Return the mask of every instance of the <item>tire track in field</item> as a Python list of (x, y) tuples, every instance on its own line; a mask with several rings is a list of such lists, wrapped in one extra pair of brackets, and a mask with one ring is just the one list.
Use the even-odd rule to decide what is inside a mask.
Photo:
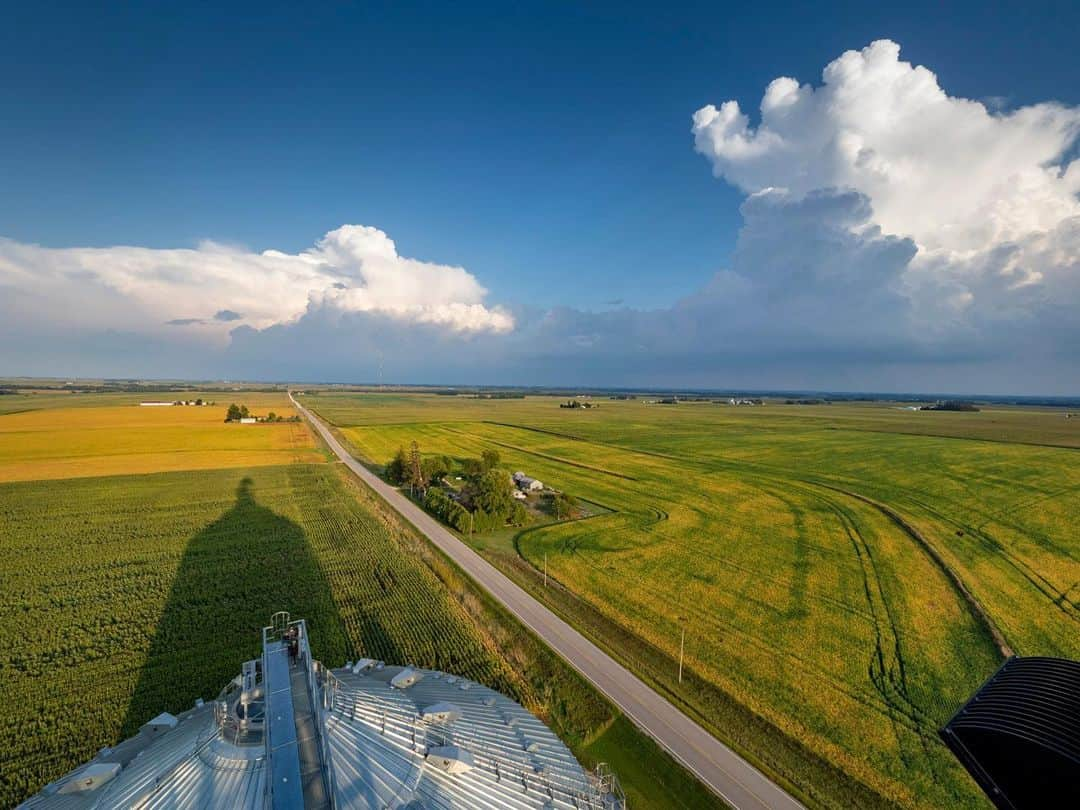
[[(592, 443), (626, 452), (664, 458), (684, 463), (693, 463), (714, 471), (725, 470), (739, 470), (743, 467), (762, 470), (775, 477), (782, 473), (785, 481), (795, 480), (832, 490), (864, 502), (881, 512), (896, 525), (926, 553), (934, 564), (946, 577), (966, 605), (978, 624), (987, 632), (1002, 656), (1007, 658), (1015, 654), (1002, 632), (959, 575), (938, 552), (937, 548), (896, 510), (871, 498), (818, 479), (794, 476), (770, 465), (746, 461), (731, 461), (719, 459), (704, 461), (636, 449), (543, 429), (516, 426), (521, 429)], [(1079, 617), (1069, 611), (1067, 607), (1071, 603), (1062, 592), (1052, 585), (1040, 574), (1012, 555), (997, 541), (980, 532), (989, 545), (1014, 567), (1052, 604), (1074, 621), (1080, 621)], [(956, 521), (945, 517), (939, 512), (911, 498), (940, 519), (956, 525)], [(510, 428), (515, 426), (493, 422)], [(1046, 587), (1055, 592), (1048, 594)], [(1038, 585), (1037, 578), (1045, 587)]]
[[(868, 678), (879, 698), (892, 728), (898, 754), (905, 767), (911, 767), (913, 752), (909, 752), (904, 730), (914, 735), (931, 778), (937, 784), (939, 777), (932, 752), (941, 745), (936, 733), (937, 722), (910, 694), (907, 677), (907, 668), (902, 647), (903, 636), (896, 613), (888, 596), (872, 546), (863, 535), (856, 516), (848, 507), (820, 493), (815, 486), (804, 484), (795, 490), (825, 506), (842, 527), (856, 555), (862, 580), (864, 601), (870, 614), (874, 635), (874, 643), (867, 671)], [(789, 501), (773, 489), (758, 482), (758, 486), (790, 505)]]
[[(708, 462), (704, 462), (692, 459), (688, 459), (662, 453), (622, 447), (621, 445), (617, 445), (585, 438), (571, 434), (554, 431), (546, 429), (515, 425), (507, 423), (490, 421), (485, 420), (485, 424), (492, 424), (507, 428), (524, 430), (590, 444), (594, 444), (603, 447), (633, 454), (652, 456), (682, 463), (688, 462), (704, 466), (712, 471), (716, 471), (713, 465)], [(792, 480), (799, 481), (811, 487), (823, 487), (866, 502), (870, 505), (880, 510), (889, 508), (881, 505), (864, 496), (849, 492), (840, 488), (811, 479), (796, 477), (792, 479), (787, 479), (783, 482), (788, 483)], [(880, 581), (877, 576), (875, 567), (874, 577), (878, 583), (878, 588), (881, 593), (881, 600), (886, 604), (886, 608), (890, 613), (890, 618), (891, 634), (894, 639), (901, 671), (904, 672), (904, 693), (906, 697), (906, 672), (903, 665), (902, 656), (899, 652), (899, 647), (901, 634), (891, 616), (891, 608), (888, 603), (881, 588)], [(919, 542), (925, 551), (928, 544), (926, 540), (920, 535), (901, 518), (897, 514), (895, 518), (887, 513), (885, 514), (895, 523), (898, 517), (902, 523), (901, 528), (905, 530), (905, 534)], [(877, 627), (877, 618), (874, 614), (874, 606), (870, 604), (871, 615), (867, 616), (848, 605), (839, 601), (825, 597), (822, 601), (827, 601), (835, 604), (846, 611), (869, 618), (875, 623), (875, 627)], [(751, 462), (740, 462), (720, 461), (719, 466), (723, 469), (729, 469), (736, 468), (740, 466), (749, 466), (755, 468), (764, 468), (768, 469), (768, 465), (763, 465)], [(833, 502), (808, 488), (804, 488), (803, 492), (809, 496), (817, 499), (824, 503), (835, 513), (837, 508)], [(783, 497), (779, 496), (775, 490), (763, 485), (762, 481), (759, 479), (754, 483), (764, 490), (778, 497), (786, 503), (788, 503)], [(951, 573), (952, 577), (956, 577), (944, 562), (943, 560), (934, 560), (932, 555), (931, 557), (932, 561), (938, 564), (939, 569), (943, 564), (947, 570), (944, 572), (948, 578)], [(522, 448), (504, 443), (500, 445), (510, 449), (522, 450)], [(719, 562), (722, 558), (705, 553), (705, 555), (714, 559)], [(990, 621), (989, 617), (984, 615), (986, 620), (996, 631), (996, 626)], [(775, 474), (772, 474), (770, 483), (775, 483), (777, 479)], [(869, 554), (869, 548), (863, 540), (864, 546)], [(750, 572), (757, 576), (761, 576), (760, 572)], [(975, 616), (976, 622), (981, 624), (978, 616)], [(782, 581), (778, 578), (772, 578), (776, 581)], [(550, 456), (542, 456), (546, 458), (555, 458)], [(916, 532), (915, 537), (910, 532)], [(475, 438), (475, 434), (468, 434)], [(576, 546), (573, 551), (577, 551)], [(861, 540), (861, 532), (859, 536)], [(860, 565), (862, 561), (860, 557)], [(664, 515), (666, 519), (666, 513)]]
[[(796, 587), (793, 582), (779, 576), (765, 574), (754, 568), (732, 562), (722, 555), (712, 553), (700, 548), (696, 553), (735, 570), (790, 588)], [(844, 612), (868, 622), (875, 621), (872, 612), (860, 610), (857, 606), (815, 590), (810, 590), (812, 600), (830, 605)], [(791, 512), (799, 511), (793, 500), (788, 497), (792, 490), (791, 486), (783, 490), (769, 485), (776, 482), (766, 483), (758, 479), (753, 479), (753, 486), (782, 502)], [(807, 489), (802, 489), (802, 494), (820, 501), (820, 495)]]
[[(905, 767), (911, 767), (911, 762), (905, 750), (904, 739), (900, 731), (896, 708), (889, 696), (885, 683), (885, 677), (889, 667), (886, 665), (881, 621), (877, 613), (876, 601), (872, 592), (871, 581), (873, 577), (881, 598), (881, 588), (875, 565), (869, 554), (869, 549), (857, 526), (851, 524), (838, 509), (833, 508), (834, 513), (838, 518), (854, 550), (859, 563), (862, 579), (864, 598), (873, 616), (873, 625), (875, 637), (874, 646), (867, 672), (868, 677), (880, 696), (887, 709), (898, 753)], [(898, 648), (898, 642), (894, 634), (894, 642)]]
[[(744, 643), (767, 657), (785, 659), (803, 672), (814, 674), (816, 680), (856, 703), (881, 715), (892, 724), (906, 728), (910, 732), (921, 737), (925, 732), (925, 723), (908, 712), (896, 712), (894, 705), (884, 699), (876, 688), (868, 691), (857, 688), (851, 682), (820, 666), (812, 659), (801, 656), (787, 649), (779, 649), (768, 641), (746, 630), (738, 624), (688, 603), (677, 595), (659, 589), (639, 573), (622, 571), (612, 566), (601, 565), (582, 553), (581, 549), (601, 529), (597, 529), (581, 535), (556, 539), (559, 549), (573, 555), (588, 568), (604, 577), (610, 577), (614, 571), (634, 582), (636, 587), (647, 593), (660, 604), (671, 604), (677, 607), (679, 613), (691, 617), (700, 626), (708, 628), (719, 636), (724, 634), (736, 636)], [(654, 646), (631, 628), (620, 625), (630, 633)], [(671, 657), (668, 652), (661, 650), (664, 656)]]
[(1080, 624), (1080, 606), (1067, 599), (1067, 593), (1077, 586), (1075, 584), (1065, 591), (1061, 590), (1021, 558), (1015, 555), (989, 533), (957, 519), (945, 515), (935, 508), (916, 498), (908, 497), (909, 501), (917, 505), (943, 523), (957, 527), (972, 537), (977, 539), (999, 556), (1066, 617)]
[[(803, 494), (820, 502), (836, 517), (853, 547), (862, 573), (864, 598), (874, 623), (877, 640), (874, 656), (880, 665), (879, 672), (895, 684), (905, 703), (909, 703), (911, 711), (905, 712), (918, 721), (926, 720), (933, 722), (929, 715), (910, 699), (908, 692), (905, 661), (902, 650), (903, 632), (885, 587), (872, 546), (863, 535), (856, 515), (849, 507), (816, 491), (814, 487), (805, 485), (798, 488)], [(894, 666), (885, 666), (886, 647), (891, 647)], [(885, 615), (883, 620), (877, 608), (879, 600)], [(891, 640), (881, 643), (887, 635)], [(887, 700), (885, 691), (879, 690)], [(879, 680), (871, 676), (875, 684)]]
[(863, 495), (828, 484), (818, 483), (817, 485), (840, 493), (866, 503), (884, 515), (922, 548), (939, 570), (943, 573), (967, 606), (971, 614), (989, 635), (1003, 658), (1012, 657), (1015, 653), (996, 624), (956, 572), (948, 564), (933, 545), (913, 526), (902, 516), (892, 508)]
[(1080, 484), (1075, 484), (1049, 492), (1039, 494), (1015, 504), (1007, 510), (1000, 510), (985, 517), (984, 521), (974, 528), (980, 531), (991, 522), (1007, 516), (1011, 512), (1020, 511), (1048, 500), (1052, 500), (1064, 495), (1080, 490)]
[[(899, 622), (885, 588), (871, 544), (864, 537), (853, 514), (849, 509), (827, 499), (822, 499), (838, 517), (856, 553), (863, 572), (864, 593), (869, 607), (875, 617), (875, 648), (868, 671), (868, 676), (890, 710), (908, 717), (917, 727), (916, 735), (932, 779), (937, 782), (938, 776), (930, 749), (940, 745), (936, 732), (937, 722), (910, 696)], [(903, 738), (895, 722), (893, 726), (899, 755), (906, 765), (910, 763)], [(878, 614), (872, 590), (876, 592), (885, 613), (884, 622)]]
[[(567, 434), (544, 429), (519, 426), (508, 423), (485, 420), (483, 424), (490, 424), (508, 428), (534, 432), (622, 451), (634, 454), (647, 455), (674, 461), (684, 461), (676, 457), (648, 451), (632, 450)], [(791, 586), (790, 582), (782, 578), (763, 574), (759, 571), (732, 562), (725, 557), (699, 549), (697, 553), (723, 566), (786, 586)], [(840, 609), (866, 620), (873, 618), (850, 604), (821, 593), (814, 593), (812, 598), (831, 604)], [(637, 527), (645, 531), (651, 530), (656, 524), (669, 519), (669, 513), (648, 503), (645, 507), (654, 516), (654, 520)], [(501, 446), (522, 452), (529, 453), (551, 460), (564, 461), (553, 456), (528, 451), (516, 445), (496, 442)], [(479, 440), (492, 441), (476, 434), (449, 428), (444, 428), (455, 433)], [(791, 506), (790, 502), (779, 493), (762, 486), (763, 489)], [(563, 462), (579, 466), (586, 466), (567, 462)], [(623, 511), (611, 509), (614, 513)], [(637, 482), (638, 479), (626, 477)], [(619, 475), (605, 471), (612, 475)]]
[(635, 477), (580, 462), (573, 461), (565, 458), (528, 449), (481, 435), (441, 425), (442, 430), (479, 441), (512, 450), (569, 466), (603, 474), (624, 480), (639, 481)]

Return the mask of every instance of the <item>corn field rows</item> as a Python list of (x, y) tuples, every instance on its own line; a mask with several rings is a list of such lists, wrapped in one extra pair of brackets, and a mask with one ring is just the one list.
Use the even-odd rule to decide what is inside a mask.
[(297, 465), (0, 485), (0, 690), (6, 701), (0, 719), (0, 806), (12, 805), (95, 754), (98, 749), (131, 734), (159, 711), (181, 712), (197, 698), (211, 699), (259, 649), (259, 630), (274, 610), (284, 609), (309, 620), (314, 654), (333, 667), (362, 655), (447, 670), (498, 685), (504, 668), (486, 647), (476, 627), (429, 570), (403, 543), (407, 540), (365, 508), (331, 465)]

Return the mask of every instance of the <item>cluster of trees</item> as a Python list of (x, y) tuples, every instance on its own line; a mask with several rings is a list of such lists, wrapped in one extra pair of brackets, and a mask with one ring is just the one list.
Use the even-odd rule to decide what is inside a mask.
[(463, 533), (467, 533), (473, 529), (473, 518), (471, 513), (459, 503), (451, 498), (442, 488), (433, 487), (428, 490), (424, 500), (424, 508), (444, 523)]
[(929, 405), (923, 405), (920, 410), (935, 411), (975, 412), (981, 411), (974, 403), (964, 401), (950, 400), (945, 400)]
[(571, 399), (564, 403), (560, 403), (559, 407), (566, 409), (576, 409), (581, 408), (590, 409), (595, 407), (599, 407), (599, 404), (575, 399)]
[(295, 414), (288, 417), (284, 417), (279, 415), (274, 412), (269, 412), (263, 421), (271, 423), (284, 422), (301, 422), (301, 417)]
[(545, 509), (558, 520), (561, 520), (570, 518), (579, 505), (577, 499), (564, 493), (556, 493), (548, 492), (543, 495), (543, 501)]
[[(225, 422), (234, 422), (253, 417), (246, 405), (239, 405), (232, 403), (228, 408)], [(270, 412), (266, 417), (256, 417), (259, 421), (272, 423), (283, 422), (300, 422), (301, 418), (298, 414), (288, 417), (284, 417), (279, 415), (274, 412)]]
[(453, 460), (445, 455), (422, 457), (417, 443), (413, 441), (408, 452), (402, 447), (385, 467), (385, 477), (392, 483), (398, 486), (408, 486), (412, 492), (418, 491), (425, 492), (429, 487), (439, 485), (453, 467)]
[(463, 532), (484, 532), (506, 525), (523, 525), (527, 520), (527, 512), (522, 504), (513, 498), (514, 485), (505, 471), (499, 469), (500, 457), (496, 450), (484, 450), (479, 459), (469, 458), (462, 460), (461, 465), (466, 485), (453, 497), (440, 486), (453, 467), (453, 460), (445, 455), (423, 457), (415, 440), (407, 451), (402, 447), (385, 467), (387, 480), (399, 486), (408, 486), (412, 494), (423, 493), (425, 508), (449, 525)]

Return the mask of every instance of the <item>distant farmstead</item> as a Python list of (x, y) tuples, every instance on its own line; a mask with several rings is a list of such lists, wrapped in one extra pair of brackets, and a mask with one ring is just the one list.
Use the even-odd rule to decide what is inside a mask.
[(145, 401), (139, 402), (140, 406), (147, 407), (176, 406), (208, 406), (214, 403), (205, 401), (200, 398), (195, 400), (156, 401)]

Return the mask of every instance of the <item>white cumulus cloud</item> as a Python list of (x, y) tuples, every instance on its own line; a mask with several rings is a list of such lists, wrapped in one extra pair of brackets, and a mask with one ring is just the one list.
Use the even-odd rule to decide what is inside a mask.
[[(1080, 268), (1080, 164), (1072, 150), (1080, 133), (1080, 108), (1046, 102), (999, 113), (976, 101), (947, 95), (931, 70), (902, 61), (898, 44), (882, 39), (859, 51), (848, 51), (825, 67), (821, 86), (814, 87), (783, 76), (768, 84), (760, 105), (760, 122), (754, 126), (735, 100), (697, 110), (692, 120), (696, 149), (711, 161), (715, 174), (752, 194), (776, 186), (798, 195), (825, 188), (853, 189), (866, 197), (873, 209), (873, 223), (885, 233), (912, 239), (919, 250), (906, 276), (914, 300), (929, 290), (960, 308), (1004, 312), (1020, 305), (1028, 308), (1073, 288)], [(1043, 293), (1021, 292), (1024, 287), (1038, 287)]]
[(371, 313), (390, 317), (404, 324), (431, 324), (462, 333), (511, 331), (515, 321), (505, 309), (485, 305), (486, 289), (464, 268), (426, 262), (400, 256), (393, 241), (381, 229), (347, 224), (326, 234), (315, 246), (296, 255), (273, 250), (254, 252), (209, 242), (192, 249), (156, 249), (123, 246), (102, 248), (51, 248), (0, 239), (0, 307), (6, 320), (38, 329), (61, 328), (67, 331), (120, 330), (133, 333), (184, 334), (225, 341), (229, 331), (241, 324), (259, 329), (295, 321), (313, 306), (348, 313)]

